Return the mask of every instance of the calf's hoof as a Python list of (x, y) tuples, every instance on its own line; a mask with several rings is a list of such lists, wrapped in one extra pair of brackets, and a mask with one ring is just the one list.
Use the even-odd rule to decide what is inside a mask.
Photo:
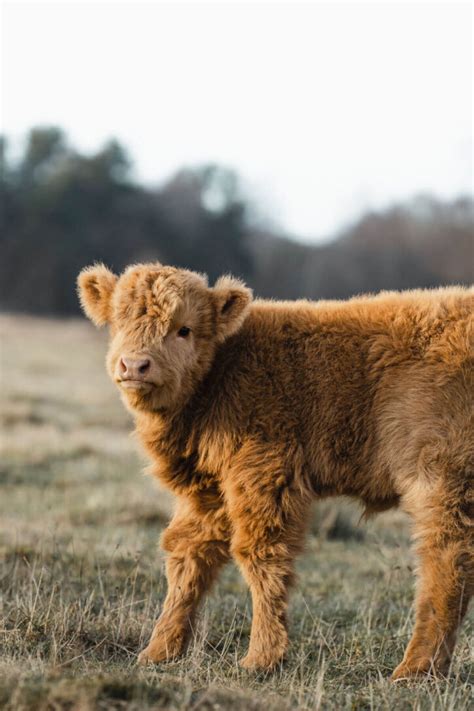
[(172, 661), (183, 654), (184, 644), (182, 639), (166, 642), (159, 639), (151, 640), (149, 644), (138, 656), (137, 660), (139, 665), (144, 666), (148, 664), (156, 664), (162, 662)]
[(274, 669), (283, 661), (283, 654), (277, 655), (267, 655), (257, 654), (249, 652), (246, 656), (241, 659), (239, 663), (241, 667), (250, 671), (270, 671)]
[(424, 677), (433, 677), (444, 676), (446, 671), (446, 666), (435, 666), (432, 660), (424, 658), (415, 662), (402, 662), (396, 667), (389, 680), (393, 682), (414, 679), (421, 679)]

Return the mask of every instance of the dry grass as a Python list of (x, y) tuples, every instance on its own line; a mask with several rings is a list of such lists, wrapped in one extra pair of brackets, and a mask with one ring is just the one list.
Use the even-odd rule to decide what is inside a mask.
[(400, 513), (388, 513), (368, 524), (358, 525), (359, 510), (342, 502), (323, 503), (316, 512), (306, 553), (299, 563), (299, 581), (291, 600), (291, 650), (287, 663), (271, 675), (256, 676), (239, 669), (237, 659), (244, 654), (250, 627), (250, 607), (247, 591), (236, 569), (229, 566), (204, 608), (188, 654), (180, 661), (145, 670), (135, 667), (136, 652), (144, 645), (165, 593), (162, 558), (156, 547), (160, 532), (168, 517), (173, 502), (141, 474), (142, 465), (130, 434), (130, 422), (103, 370), (105, 339), (84, 322), (1, 317), (2, 462), (0, 466), (0, 608), (0, 707), (13, 710), (162, 709), (338, 709), (468, 709), (474, 704), (472, 665), (473, 611), (462, 632), (449, 680), (390, 685), (386, 678), (401, 656), (411, 630), (413, 561), (409, 550), (407, 522)]

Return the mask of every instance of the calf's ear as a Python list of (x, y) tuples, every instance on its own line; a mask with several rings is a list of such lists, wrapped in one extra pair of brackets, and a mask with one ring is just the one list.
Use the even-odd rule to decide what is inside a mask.
[(118, 277), (102, 264), (97, 264), (92, 266), (84, 268), (80, 273), (77, 280), (78, 292), (79, 297), (82, 308), (88, 318), (97, 326), (101, 326), (110, 321), (111, 313), (111, 298)]
[(252, 299), (252, 291), (241, 281), (231, 276), (223, 276), (218, 279), (212, 290), (217, 310), (217, 336), (220, 341), (224, 341), (228, 337), (236, 332), (242, 325), (248, 313)]

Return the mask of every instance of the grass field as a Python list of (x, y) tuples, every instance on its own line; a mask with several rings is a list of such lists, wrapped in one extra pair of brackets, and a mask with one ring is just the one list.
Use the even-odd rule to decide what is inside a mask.
[(386, 679), (401, 657), (410, 634), (413, 610), (413, 559), (410, 552), (408, 522), (400, 512), (390, 512), (359, 526), (360, 510), (342, 501), (324, 502), (316, 508), (307, 549), (298, 566), (299, 579), (291, 601), (291, 648), (287, 662), (274, 673), (258, 676), (241, 670), (237, 663), (248, 643), (251, 610), (247, 590), (237, 570), (229, 565), (203, 609), (188, 653), (179, 661), (145, 669), (135, 666), (136, 655), (146, 642), (166, 591), (162, 557), (156, 545), (173, 506), (170, 497), (142, 474), (143, 462), (130, 432), (132, 425), (104, 371), (105, 337), (83, 321), (50, 321), (2, 316), (1, 333), (2, 455), (0, 467), (0, 708), (13, 710), (164, 709), (248, 710), (323, 709), (466, 709), (474, 707), (473, 609), (463, 627), (449, 680), (390, 684)]

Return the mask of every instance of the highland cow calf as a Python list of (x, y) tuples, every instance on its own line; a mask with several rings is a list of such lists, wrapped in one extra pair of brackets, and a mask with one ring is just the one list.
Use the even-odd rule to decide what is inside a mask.
[(248, 653), (242, 661), (243, 667), (269, 669), (282, 660), (288, 645), (286, 614), (296, 555), (301, 551), (311, 501), (326, 496), (344, 495), (359, 499), (370, 514), (398, 505), (412, 516), (420, 564), (415, 629), (404, 658), (391, 677), (395, 679), (448, 669), (457, 630), (474, 590), (473, 289), (451, 288), (354, 298), (348, 301), (292, 302), (252, 301), (251, 291), (233, 277), (221, 277), (212, 288), (201, 274), (153, 263), (131, 266), (119, 278), (102, 265), (86, 268), (77, 279), (84, 313), (97, 325), (110, 324), (111, 340), (106, 366), (136, 420), (136, 430), (152, 461), (152, 473), (177, 496), (177, 510), (161, 541), (167, 557), (168, 592), (161, 615), (140, 661), (159, 662), (183, 653), (199, 603), (224, 564), (233, 556), (250, 588), (253, 602), (253, 619)]

